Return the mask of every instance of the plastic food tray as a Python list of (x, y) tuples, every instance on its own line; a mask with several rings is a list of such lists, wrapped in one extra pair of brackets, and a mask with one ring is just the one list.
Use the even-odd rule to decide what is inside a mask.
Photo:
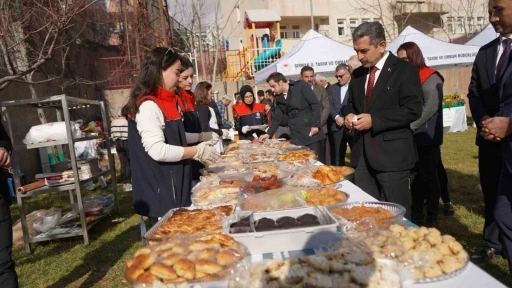
[[(297, 217), (307, 213), (315, 215), (318, 217), (321, 225), (317, 226), (296, 228), (261, 232), (237, 233), (229, 233), (229, 225), (233, 223), (232, 219), (228, 224), (224, 225), (224, 233), (232, 237), (237, 241), (246, 245), (251, 254), (258, 254), (319, 248), (319, 247), (326, 246), (341, 236), (337, 232), (338, 223), (335, 218), (329, 213), (325, 207), (307, 207), (305, 208), (265, 212), (256, 212), (252, 213), (250, 221), (251, 225), (251, 231), (254, 231), (253, 222), (264, 217), (276, 220), (277, 219), (284, 216)], [(240, 215), (238, 211), (234, 214), (243, 217), (247, 216), (247, 212), (241, 213)]]
[[(370, 208), (377, 207), (386, 209), (390, 211), (395, 216), (384, 218), (382, 218), (375, 221), (378, 226), (386, 228), (393, 224), (402, 223), (406, 210), (404, 207), (398, 204), (387, 202), (353, 202), (351, 203), (337, 204), (329, 207), (327, 211), (331, 211), (338, 208), (350, 208), (364, 205), (365, 206)], [(335, 214), (333, 216), (339, 219), (342, 226), (353, 223), (354, 222), (345, 219)], [(362, 220), (361, 218), (357, 220)]]
[(221, 206), (232, 206), (232, 213), (230, 216), (226, 216), (225, 219), (233, 216), (235, 212), (236, 208), (236, 205), (216, 205), (218, 206), (202, 207), (201, 208), (195, 207), (185, 207), (175, 208), (170, 210), (148, 231), (144, 234), (143, 238), (147, 245), (156, 243), (160, 241), (160, 239), (153, 239), (153, 234), (158, 230), (160, 226), (164, 223), (172, 216), (175, 211), (183, 209), (188, 210), (203, 210), (215, 208)]
[(450, 279), (460, 275), (461, 274), (467, 269), (469, 263), (469, 259), (465, 264), (466, 265), (461, 268), (451, 273), (442, 275), (442, 276), (437, 277), (425, 278), (418, 280), (414, 283), (430, 283), (442, 281)]

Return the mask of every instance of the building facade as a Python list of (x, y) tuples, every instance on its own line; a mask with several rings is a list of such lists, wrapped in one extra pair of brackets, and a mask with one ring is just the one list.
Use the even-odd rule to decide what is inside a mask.
[[(317, 31), (344, 44), (351, 45), (351, 32), (363, 22), (378, 21), (384, 25), (388, 41), (392, 41), (406, 27), (410, 25), (426, 34), (442, 40), (449, 41), (463, 37), (469, 37), (485, 28), (488, 23), (487, 0), (443, 0), (425, 1), (409, 0), (405, 1), (389, 0), (312, 0), (255, 0), (247, 1), (225, 0), (222, 4), (222, 17), (225, 27), (223, 34), (224, 38), (229, 42), (229, 50), (236, 50), (246, 45), (243, 24), (246, 10), (257, 9), (270, 9), (276, 11), (281, 17), (280, 36), (282, 40), (284, 53), (289, 50), (312, 28), (311, 21), (311, 4), (312, 2), (314, 24), (313, 28)], [(271, 31), (257, 31), (259, 36), (270, 32), (277, 33), (276, 24)]]

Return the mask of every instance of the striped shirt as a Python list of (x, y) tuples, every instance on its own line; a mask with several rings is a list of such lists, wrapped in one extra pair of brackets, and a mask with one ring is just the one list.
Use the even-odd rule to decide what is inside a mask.
[(115, 140), (127, 140), (128, 138), (128, 123), (126, 119), (124, 118), (120, 118), (112, 121), (111, 126), (111, 136), (115, 142)]

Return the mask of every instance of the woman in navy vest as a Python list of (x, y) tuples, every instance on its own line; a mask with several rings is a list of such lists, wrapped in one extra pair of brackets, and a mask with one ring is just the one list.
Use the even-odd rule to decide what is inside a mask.
[[(149, 217), (153, 221), (173, 208), (191, 206), (190, 198), (191, 182), (190, 175), (187, 171), (191, 159), (208, 164), (217, 160), (220, 156), (212, 145), (212, 133), (186, 133), (182, 116), (178, 107), (178, 98), (174, 91), (180, 77), (181, 57), (170, 48), (159, 47), (152, 50), (148, 53), (140, 71), (139, 76), (124, 110), (129, 117), (129, 147), (131, 154), (131, 163), (134, 209), (137, 214)], [(202, 142), (195, 146), (189, 147), (187, 143), (196, 143)]]
[[(235, 129), (238, 131), (240, 140), (251, 140), (258, 139), (259, 136), (265, 134), (264, 129), (259, 129), (251, 130), (250, 126), (264, 125), (268, 125), (265, 110), (265, 105), (255, 102), (253, 90), (250, 85), (243, 85), (240, 90), (240, 97), (242, 98), (243, 102), (237, 105), (233, 105), (232, 107), (236, 116), (234, 119)], [(255, 137), (251, 134), (256, 134), (256, 138)]]
[[(412, 198), (412, 205), (411, 212), (413, 222), (419, 225), (423, 225), (431, 227), (437, 224), (441, 186), (439, 175), (438, 167), (442, 166), (440, 148), (443, 142), (443, 117), (442, 110), (443, 84), (444, 80), (441, 74), (437, 71), (426, 66), (423, 55), (419, 47), (414, 42), (405, 42), (397, 50), (398, 57), (409, 62), (418, 68), (423, 94), (423, 107), (421, 117), (409, 125), (414, 132), (414, 137), (418, 153), (417, 174), (414, 178), (411, 186)], [(426, 201), (426, 208), (427, 216), (425, 221), (423, 209)]]

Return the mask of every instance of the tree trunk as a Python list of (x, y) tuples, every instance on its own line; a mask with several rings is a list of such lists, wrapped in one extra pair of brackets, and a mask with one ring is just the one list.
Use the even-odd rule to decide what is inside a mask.
[(205, 79), (206, 72), (205, 69), (205, 65), (203, 49), (202, 40), (202, 30), (201, 19), (199, 3), (200, 0), (198, 0), (198, 4), (194, 1), (192, 1), (194, 14), (196, 18), (197, 16), (197, 20), (198, 38), (199, 36), (198, 43), (200, 56), (202, 79)]
[(219, 48), (218, 41), (219, 35), (218, 14), (219, 0), (215, 1), (215, 24), (214, 22), (215, 28), (214, 37), (213, 41), (214, 41), (215, 52), (213, 70), (212, 87), (212, 91), (215, 91), (214, 86), (216, 80), (216, 76), (218, 59), (218, 52)]

